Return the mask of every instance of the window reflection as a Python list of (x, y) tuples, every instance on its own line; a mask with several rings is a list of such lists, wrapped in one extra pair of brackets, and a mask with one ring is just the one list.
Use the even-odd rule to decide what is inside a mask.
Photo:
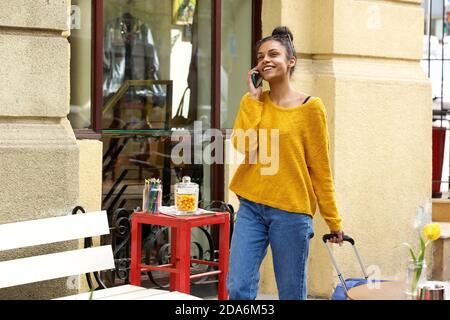
[(252, 15), (252, 1), (232, 0), (222, 1), (222, 39), (221, 43), (222, 49), (221, 80), (221, 128), (232, 128), (239, 108), (240, 100), (243, 95), (247, 90), (246, 83), (246, 77), (248, 72), (251, 68), (251, 54), (253, 54), (251, 17)]
[(91, 127), (91, 68), (92, 14), (92, 9), (91, 0), (72, 0), (71, 15), (71, 36), (68, 38), (71, 45), (71, 71), (70, 75), (71, 83), (70, 112), (68, 117), (74, 129), (82, 129)]

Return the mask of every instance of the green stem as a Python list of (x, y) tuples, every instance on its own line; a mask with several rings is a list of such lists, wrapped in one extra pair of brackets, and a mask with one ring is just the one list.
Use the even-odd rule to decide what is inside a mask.
[(423, 266), (421, 264), (413, 273), (413, 277), (411, 285), (411, 293), (412, 295), (416, 295), (417, 293), (417, 288), (418, 282), (420, 278), (422, 271)]
[(93, 287), (90, 291), (89, 297), (88, 300), (93, 300), (93, 296), (94, 292), (95, 289)]

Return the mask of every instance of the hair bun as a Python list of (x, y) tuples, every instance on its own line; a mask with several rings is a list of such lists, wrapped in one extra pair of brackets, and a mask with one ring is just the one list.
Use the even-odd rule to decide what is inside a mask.
[(293, 40), (293, 35), (291, 31), (290, 31), (288, 27), (284, 26), (277, 26), (272, 32), (272, 36), (276, 36), (280, 37), (285, 36), (289, 36), (292, 42)]

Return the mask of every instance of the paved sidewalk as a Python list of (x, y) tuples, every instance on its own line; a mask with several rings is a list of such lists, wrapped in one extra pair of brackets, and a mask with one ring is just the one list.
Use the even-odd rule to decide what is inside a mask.
[[(191, 294), (206, 300), (217, 300), (217, 294), (216, 283), (208, 283), (210, 284), (192, 285), (191, 288)], [(258, 294), (256, 298), (256, 300), (278, 300), (278, 295), (268, 294)], [(329, 299), (313, 297), (309, 296), (307, 300), (327, 300)]]

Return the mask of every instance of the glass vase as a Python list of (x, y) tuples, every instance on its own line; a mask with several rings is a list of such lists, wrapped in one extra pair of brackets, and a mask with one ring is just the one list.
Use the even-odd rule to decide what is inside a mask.
[(419, 290), (417, 289), (427, 281), (427, 267), (425, 261), (419, 261), (409, 260), (408, 262), (406, 278), (406, 295), (407, 299), (416, 300), (418, 299)]

